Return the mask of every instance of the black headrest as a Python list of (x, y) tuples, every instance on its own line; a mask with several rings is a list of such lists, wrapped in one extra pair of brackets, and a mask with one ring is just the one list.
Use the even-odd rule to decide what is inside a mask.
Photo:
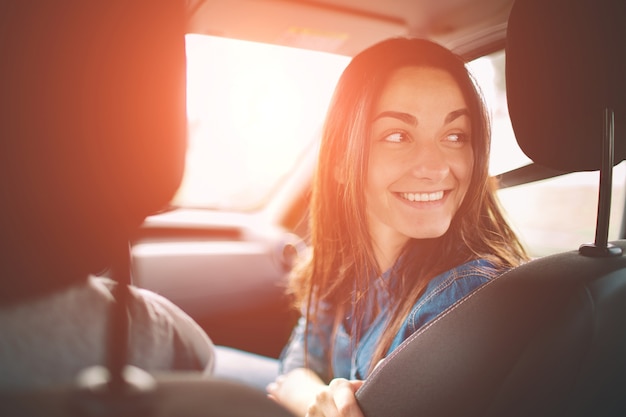
[[(183, 171), (186, 146), (185, 69), (185, 1), (123, 0), (89, 1), (79, 0), (39, 1), (3, 2), (0, 6), (0, 126), (1, 260), (0, 280), (13, 273), (11, 280), (17, 282), (35, 274), (35, 264), (48, 275), (76, 276), (106, 266), (113, 243), (126, 239), (147, 215), (160, 209), (168, 202), (179, 185)], [(37, 285), (46, 286), (43, 275)]]
[(615, 113), (615, 163), (626, 158), (626, 2), (622, 0), (517, 0), (512, 8), (507, 29), (506, 62), (506, 81), (510, 117), (519, 146), (534, 162), (547, 167), (565, 171), (578, 171), (595, 170), (600, 169), (604, 107), (611, 107)]

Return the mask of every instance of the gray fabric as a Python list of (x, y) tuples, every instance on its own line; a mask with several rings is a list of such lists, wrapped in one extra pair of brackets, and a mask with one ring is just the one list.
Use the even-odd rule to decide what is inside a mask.
[[(11, 387), (39, 387), (54, 384), (72, 383), (80, 370), (93, 365), (104, 365), (107, 333), (107, 312), (113, 300), (111, 293), (113, 283), (110, 279), (90, 277), (86, 282), (26, 303), (0, 308), (0, 386)], [(130, 338), (131, 344), (129, 363), (148, 371), (185, 370), (197, 370), (207, 374), (212, 372), (214, 361), (213, 344), (201, 328), (183, 311), (163, 297), (149, 291), (133, 288), (130, 306)]]

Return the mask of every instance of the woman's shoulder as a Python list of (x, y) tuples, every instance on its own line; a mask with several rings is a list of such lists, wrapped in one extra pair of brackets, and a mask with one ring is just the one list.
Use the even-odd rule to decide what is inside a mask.
[(416, 330), (458, 301), (489, 281), (502, 272), (493, 263), (486, 259), (475, 259), (450, 269), (438, 275), (431, 280), (420, 297), (414, 305), (407, 319), (407, 323), (411, 329), (411, 332)]
[(465, 282), (469, 282), (484, 283), (492, 279), (503, 272), (503, 271), (490, 260), (483, 258), (477, 258), (456, 266), (438, 275), (431, 279), (425, 291), (437, 291), (437, 288), (446, 287), (453, 285), (461, 285)]

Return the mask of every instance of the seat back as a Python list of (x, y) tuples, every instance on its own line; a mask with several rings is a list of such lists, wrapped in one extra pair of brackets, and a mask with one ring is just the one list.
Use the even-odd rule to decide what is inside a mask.
[[(626, 255), (626, 241), (622, 240), (607, 245), (608, 215), (599, 210), (597, 241), (575, 250), (533, 260), (498, 277), (460, 301), (408, 339), (376, 369), (356, 394), (365, 416), (566, 416), (626, 416)], [(520, 146), (537, 164), (562, 171), (601, 170), (601, 190), (610, 197), (610, 167), (626, 158), (626, 9), (623, 0), (517, 0), (511, 11), (507, 35), (506, 60), (507, 90), (511, 120)]]
[[(576, 250), (535, 260), (498, 277), (455, 305), (409, 338), (375, 370), (358, 393), (358, 398), (366, 416), (456, 416), (613, 416), (624, 415), (626, 382), (626, 257), (597, 258), (582, 256)], [(614, 243), (626, 251), (626, 240)]]

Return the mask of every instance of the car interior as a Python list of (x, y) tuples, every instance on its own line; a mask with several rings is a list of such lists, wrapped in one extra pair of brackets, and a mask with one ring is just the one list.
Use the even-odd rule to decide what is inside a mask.
[[(379, 41), (396, 36), (424, 37), (440, 43), (464, 58), (475, 71), (488, 65), (485, 82), (494, 84), (502, 106), (493, 111), (492, 175), (498, 180), (502, 205), (527, 245), (533, 260), (487, 283), (414, 334), (373, 372), (356, 395), (364, 416), (625, 416), (626, 404), (626, 172), (626, 2), (620, 0), (185, 0), (176, 6), (137, 0), (125, 12), (129, 30), (149, 31), (141, 40), (155, 49), (175, 18), (183, 20), (187, 62), (187, 131), (161, 143), (112, 141), (110, 149), (90, 154), (86, 160), (119, 173), (118, 185), (135, 197), (145, 220), (129, 237), (130, 248), (110, 270), (123, 290), (128, 283), (154, 291), (173, 301), (198, 322), (216, 344), (278, 358), (298, 317), (284, 286), (294, 259), (307, 249), (307, 206), (322, 112), (307, 133), (300, 125), (298, 142), (282, 169), (271, 159), (277, 173), (272, 181), (245, 165), (283, 151), (284, 143), (268, 146), (244, 106), (235, 104), (236, 124), (253, 126), (241, 132), (259, 143), (242, 162), (228, 159), (242, 150), (229, 148), (238, 127), (210, 130), (226, 117), (206, 115), (200, 122), (191, 103), (196, 87), (193, 67), (199, 53), (211, 65), (200, 68), (218, 107), (231, 108), (217, 85), (231, 82), (224, 75), (260, 71), (276, 50), (333, 63), (328, 89), (352, 55)], [(70, 0), (65, 8), (42, 1), (0, 6), (3, 31), (0, 47), (9, 62), (28, 48), (31, 68), (2, 64), (3, 106), (3, 138), (18, 134), (9, 121), (25, 118), (42, 138), (40, 160), (3, 168), (6, 186), (25, 172), (45, 172), (45, 163), (72, 164), (66, 155), (81, 148), (49, 127), (78, 109), (55, 109), (54, 98), (62, 97), (63, 88), (85, 87), (84, 107), (99, 112), (88, 77), (84, 85), (59, 74), (70, 71), (88, 45), (72, 40), (94, 17)], [(0, 390), (0, 415), (287, 416), (291, 414), (259, 392), (232, 381), (205, 379), (186, 373), (150, 375), (144, 372), (124, 373), (125, 338), (110, 338), (109, 381), (94, 369), (74, 385), (41, 390)], [(216, 182), (241, 175), (241, 201), (227, 194), (197, 203), (188, 198), (199, 165)], [(182, 110), (169, 105), (154, 111), (150, 95), (132, 97), (129, 89), (129, 108), (148, 110), (134, 121), (119, 122), (130, 131), (157, 123), (156, 111), (179, 112), (162, 119), (181, 123)], [(39, 218), (23, 236), (36, 239), (55, 215), (40, 216), (44, 201), (36, 209), (22, 210), (24, 218)], [(236, 61), (234, 67), (220, 67), (236, 43), (257, 61)], [(123, 58), (109, 51), (95, 67), (124, 71)], [(78, 203), (100, 201), (102, 191), (93, 185), (74, 195)], [(46, 102), (37, 93), (37, 86), (62, 81), (56, 96)], [(292, 83), (283, 91), (268, 83), (270, 96), (289, 97), (305, 89)], [(98, 131), (105, 124), (81, 108), (85, 131)], [(320, 66), (309, 72), (299, 67), (312, 89), (320, 90), (313, 80), (324, 75)], [(124, 328), (123, 302), (111, 313), (118, 330)], [(193, 47), (194, 42), (221, 42), (213, 54)], [(197, 181), (202, 192), (223, 191), (214, 183)], [(118, 36), (120, 28), (101, 27), (99, 36)], [(260, 102), (261, 116), (269, 115), (272, 103)], [(65, 256), (61, 249), (51, 245), (49, 258)], [(167, 50), (150, 58), (157, 69)], [(116, 74), (102, 70), (98, 76), (108, 80)], [(278, 127), (270, 123), (269, 136), (278, 136)], [(2, 153), (10, 155), (12, 145), (1, 145)], [(47, 191), (34, 188), (32, 194), (50, 195)], [(81, 25), (66, 25), (75, 18)], [(483, 94), (492, 93), (485, 83)]]

